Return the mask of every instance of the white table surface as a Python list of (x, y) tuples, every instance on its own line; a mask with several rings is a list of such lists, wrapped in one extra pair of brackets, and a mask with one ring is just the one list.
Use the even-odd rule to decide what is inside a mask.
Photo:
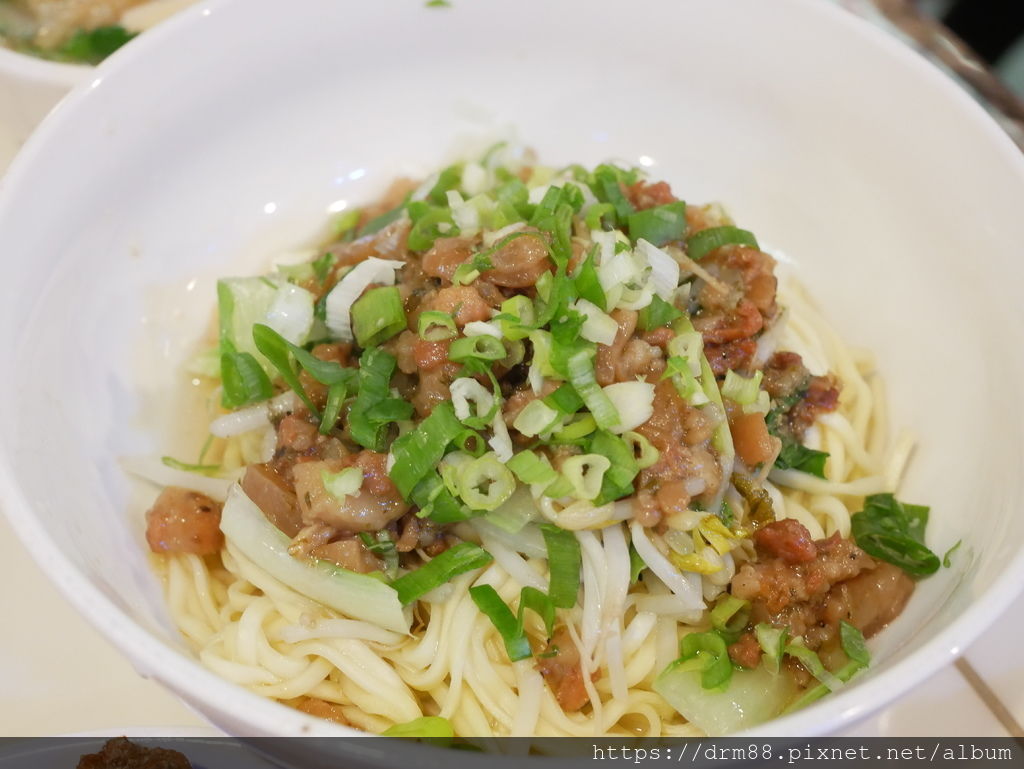
[[(68, 605), (29, 556), (4, 517), (0, 517), (0, 616), (5, 619), (0, 634), (0, 736), (43, 736), (102, 730), (117, 734), (127, 727), (162, 727), (184, 731), (207, 725), (203, 720), (155, 682), (142, 678), (119, 652)], [(1016, 650), (1024, 630), (1024, 600), (1019, 600), (995, 627), (968, 651), (964, 660), (943, 669), (919, 687), (843, 734), (847, 736), (1024, 736), (1019, 724), (1024, 722), (1024, 659)], [(15, 150), (12, 138), (4, 132), (4, 105), (0, 103), (0, 174)]]

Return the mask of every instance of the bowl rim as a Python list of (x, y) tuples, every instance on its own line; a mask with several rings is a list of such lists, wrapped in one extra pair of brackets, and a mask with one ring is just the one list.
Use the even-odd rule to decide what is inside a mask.
[[(154, 677), (185, 700), (209, 703), (209, 710), (224, 713), (244, 703), (246, 724), (260, 732), (316, 736), (354, 736), (366, 733), (315, 718), (255, 694), (214, 674), (169, 641), (155, 636), (128, 615), (93, 584), (49, 536), (13, 474), (8, 445), (0, 441), (0, 501), (13, 528), (37, 564), (71, 604), (145, 675)], [(930, 639), (880, 674), (857, 684), (854, 691), (839, 692), (799, 712), (780, 717), (740, 735), (811, 737), (844, 729), (906, 693), (958, 656), (1005, 610), (1024, 588), (1024, 550), (1006, 562), (986, 590), (974, 598), (968, 608)], [(820, 17), (818, 23), (846, 26), (862, 45), (882, 50), (955, 105), (972, 127), (1000, 154), (1013, 172), (1024, 181), (1024, 155), (978, 102), (941, 70), (903, 42), (840, 7), (815, 0), (782, 0), (804, 15)], [(213, 15), (209, 0), (185, 10), (147, 34), (149, 42), (127, 48), (111, 65), (105, 62), (96, 68), (97, 78), (89, 85), (80, 85), (49, 115), (30, 138), (0, 184), (1, 210), (52, 138), (77, 118), (75, 111), (110, 68), (130, 68), (136, 57), (145, 57), (147, 46), (159, 46), (166, 37), (176, 38), (178, 31)], [(58, 68), (79, 74), (94, 68), (35, 60), (25, 68)], [(212, 7), (218, 11), (243, 7), (246, 0), (214, 0)], [(22, 59), (32, 58), (0, 49), (0, 65), (7, 54)]]

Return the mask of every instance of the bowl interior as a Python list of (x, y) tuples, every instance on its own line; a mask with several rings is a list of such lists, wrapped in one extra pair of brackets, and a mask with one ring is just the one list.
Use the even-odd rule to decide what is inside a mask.
[(368, 200), (398, 174), (421, 175), (453, 156), (511, 135), (553, 164), (619, 159), (646, 166), (687, 201), (725, 201), (738, 222), (793, 259), (797, 272), (848, 342), (873, 349), (890, 388), (892, 422), (915, 431), (920, 442), (900, 497), (933, 506), (928, 541), (938, 553), (963, 540), (951, 567), (922, 583), (904, 615), (873, 644), (879, 662), (863, 683), (763, 730), (813, 735), (861, 716), (945, 662), (1006, 604), (1020, 582), (1022, 417), (1011, 405), (1021, 376), (1022, 320), (1011, 311), (1023, 274), (1016, 245), (1024, 241), (1024, 168), (1014, 147), (969, 99), (922, 60), (843, 13), (807, 0), (640, 2), (624, 17), (618, 4), (491, 0), (437, 9), (409, 0), (389, 6), (299, 0), (282, 17), (271, 0), (233, 0), (185, 12), (122, 53), (48, 118), (0, 186), (0, 245), (8, 270), (0, 316), (9, 372), (0, 384), (4, 506), (36, 555), (74, 601), (123, 646), (142, 671), (164, 680), (221, 725), (242, 733), (267, 733), (310, 728), (307, 720), (213, 679), (184, 658), (145, 556), (141, 513), (148, 501), (120, 470), (120, 456), (195, 452), (181, 424), (203, 425), (182, 398), (190, 383), (180, 364), (196, 350), (213, 314), (217, 276), (259, 273), (279, 254), (311, 242), (331, 212)]

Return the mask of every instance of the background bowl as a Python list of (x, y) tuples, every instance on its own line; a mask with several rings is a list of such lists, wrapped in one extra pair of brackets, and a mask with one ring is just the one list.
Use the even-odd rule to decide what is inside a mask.
[(193, 351), (214, 310), (216, 276), (257, 273), (274, 255), (311, 241), (331, 212), (368, 200), (398, 174), (420, 174), (511, 129), (550, 164), (618, 159), (647, 166), (686, 200), (724, 200), (740, 224), (785, 253), (848, 341), (874, 349), (889, 383), (892, 419), (917, 431), (921, 443), (901, 497), (933, 506), (928, 542), (940, 553), (962, 538), (953, 566), (922, 583), (904, 614), (872, 644), (877, 660), (870, 673), (835, 697), (757, 730), (763, 734), (814, 735), (847, 726), (948, 663), (1011, 601), (1023, 582), (1024, 423), (1017, 402), (1024, 325), (1014, 309), (1023, 274), (1017, 251), (1024, 240), (1024, 163), (1015, 147), (967, 96), (923, 60), (852, 17), (812, 0), (639, 0), (623, 15), (621, 3), (489, 0), (431, 9), (418, 0), (387, 5), (297, 0), (283, 16), (274, 0), (229, 0), (190, 10), (150, 33), (104, 65), (44, 123), (0, 184), (0, 250), (8, 265), (0, 307), (0, 342), (10, 358), (0, 389), (0, 491), (5, 509), (31, 551), (72, 602), (146, 673), (164, 683), (224, 730), (240, 734), (339, 734), (344, 730), (254, 696), (200, 668), (172, 628), (144, 552), (142, 511), (154, 494), (135, 491), (119, 466), (119, 456), (193, 452), (201, 437), (182, 435), (182, 362)]
[(0, 158), (11, 157), (53, 106), (75, 86), (85, 81), (94, 68), (88, 66), (67, 64), (50, 61), (15, 52), (0, 45), (0, 104), (4, 105), (3, 118), (0, 122)]
[[(47, 113), (75, 86), (88, 80), (94, 70), (94, 66), (53, 61), (12, 50), (0, 45), (0, 105), (4, 105), (0, 113), (0, 173), (6, 165), (6, 159), (12, 157)], [(149, 29), (175, 13), (192, 4), (196, 0), (150, 0), (125, 12), (121, 22), (133, 31), (140, 32)]]

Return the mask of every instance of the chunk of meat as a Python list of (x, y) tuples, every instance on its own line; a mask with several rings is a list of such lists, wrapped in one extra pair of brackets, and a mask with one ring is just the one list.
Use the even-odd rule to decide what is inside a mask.
[(672, 192), (669, 184), (663, 181), (656, 182), (652, 184), (641, 180), (632, 185), (625, 186), (624, 191), (625, 195), (637, 210), (642, 210), (678, 201)]
[[(656, 385), (652, 417), (635, 430), (642, 435), (659, 451), (659, 458), (655, 464), (640, 471), (637, 481), (638, 490), (651, 493), (658, 503), (668, 505), (670, 509), (660, 509), (664, 513), (686, 508), (693, 496), (714, 495), (721, 482), (721, 465), (706, 445), (713, 431), (704, 415), (682, 400), (671, 381), (663, 380)], [(687, 488), (698, 490), (687, 492)], [(660, 493), (663, 486), (666, 492)]]
[(450, 385), (461, 368), (459, 364), (446, 362), (439, 366), (420, 371), (416, 391), (410, 399), (419, 417), (424, 418), (430, 415), (436, 405), (442, 402), (451, 400)]
[(822, 376), (812, 375), (804, 365), (800, 355), (784, 351), (776, 353), (765, 363), (762, 386), (777, 403), (791, 404), (776, 424), (777, 430), (797, 440), (801, 439), (806, 431), (818, 418), (821, 414), (835, 410), (839, 406), (840, 382), (831, 374)]
[(223, 535), (220, 530), (221, 504), (203, 494), (184, 488), (171, 486), (164, 489), (146, 515), (146, 538), (151, 550), (156, 553), (188, 553), (200, 555), (211, 555), (219, 552), (223, 544)]
[[(402, 516), (408, 510), (408, 506), (386, 473), (386, 454), (366, 450), (339, 460), (306, 462), (295, 465), (293, 472), (299, 507), (304, 524), (322, 522), (341, 532), (379, 531), (392, 521)], [(351, 465), (363, 470), (363, 483), (359, 492), (339, 500), (328, 492), (323, 483), (322, 473), (334, 474)]]
[(823, 660), (833, 668), (832, 661), (842, 664), (842, 656), (837, 653), (840, 646), (839, 621), (847, 621), (863, 633), (865, 637), (871, 637), (899, 615), (914, 590), (914, 581), (897, 567), (883, 562), (876, 562), (875, 566), (864, 571), (854, 577), (836, 584), (827, 593), (807, 601), (793, 604), (777, 614), (767, 614), (763, 605), (754, 603), (750, 622), (765, 621), (780, 627), (787, 626), (793, 636), (802, 636), (809, 648), (819, 650)]
[(450, 283), (455, 272), (460, 265), (468, 261), (474, 254), (474, 240), (460, 237), (444, 237), (436, 239), (432, 247), (424, 255), (422, 261), (422, 269), (426, 275), (442, 279)]
[(451, 343), (449, 340), (430, 341), (418, 338), (414, 344), (413, 353), (417, 371), (432, 371), (447, 362)]
[(395, 356), (399, 370), (406, 374), (415, 374), (426, 371), (432, 371), (448, 362), (448, 355), (451, 340), (428, 341), (420, 338), (416, 333), (406, 330), (390, 342), (385, 348)]
[(302, 528), (302, 522), (294, 486), (269, 464), (249, 464), (241, 483), (242, 490), (262, 511), (269, 521), (290, 538), (295, 537)]
[(333, 287), (347, 268), (365, 260), (372, 256), (384, 259), (406, 260), (407, 254), (407, 242), (411, 224), (407, 218), (402, 217), (378, 231), (348, 243), (333, 243), (326, 249), (336, 257), (336, 262), (332, 272), (332, 276), (326, 283), (325, 288)]
[(513, 238), (490, 256), (492, 267), (481, 274), (482, 279), (497, 286), (512, 288), (526, 288), (534, 286), (544, 272), (552, 271), (554, 266), (550, 259), (546, 240), (538, 231), (522, 230), (521, 232), (534, 234), (523, 234)]
[(545, 656), (538, 656), (536, 667), (547, 682), (564, 712), (576, 712), (585, 706), (590, 700), (586, 690), (579, 651), (565, 628), (560, 626), (555, 632), (547, 647)]
[(612, 311), (611, 316), (619, 326), (611, 345), (598, 344), (595, 365), (596, 379), (601, 386), (606, 386), (622, 380), (619, 379), (618, 364), (628, 343), (632, 339), (637, 326), (638, 315), (636, 311), (618, 308)]
[(792, 565), (779, 557), (743, 565), (732, 581), (733, 596), (752, 602), (754, 615), (761, 609), (766, 615), (775, 615), (792, 606), (820, 598), (826, 594), (835, 584), (855, 577), (865, 570), (875, 568), (876, 562), (850, 540), (841, 538), (837, 534), (815, 543), (817, 552), (813, 560)]
[(764, 415), (760, 413), (745, 413), (741, 407), (727, 400), (726, 404), (730, 431), (733, 437), (736, 453), (744, 463), (749, 468), (771, 461), (777, 456), (780, 444), (778, 440), (769, 434)]
[(488, 320), (491, 316), (491, 306), (487, 303), (474, 286), (452, 286), (441, 289), (430, 299), (425, 302), (425, 308), (452, 314), (455, 322), (460, 328), (471, 322)]
[(833, 375), (811, 376), (806, 393), (802, 400), (798, 402), (788, 414), (788, 424), (795, 437), (802, 437), (805, 432), (818, 418), (821, 414), (833, 411), (838, 407), (840, 388), (838, 380)]
[(720, 378), (725, 376), (728, 370), (741, 371), (748, 369), (756, 353), (757, 345), (756, 341), (752, 339), (742, 339), (724, 344), (705, 344), (704, 353), (715, 376)]
[(759, 310), (748, 299), (744, 298), (739, 300), (735, 308), (725, 309), (703, 310), (693, 317), (693, 325), (701, 333), (706, 344), (723, 344), (752, 337), (762, 329), (765, 320)]
[(902, 611), (913, 592), (915, 583), (901, 568), (885, 562), (878, 562), (876, 568), (864, 572), (856, 577), (838, 585), (829, 595), (824, 612), (825, 622), (836, 625), (841, 619), (854, 625), (869, 639), (896, 618)]
[(291, 705), (301, 712), (345, 726), (351, 725), (345, 716), (341, 705), (314, 697), (303, 697), (286, 703)]
[(786, 627), (792, 636), (802, 636), (809, 649), (820, 649), (826, 664), (842, 663), (839, 647), (839, 622), (845, 620), (869, 637), (893, 620), (902, 611), (914, 588), (914, 582), (897, 567), (871, 558), (851, 541), (836, 535), (813, 543), (805, 527), (794, 521), (779, 521), (763, 526), (753, 537), (761, 561), (744, 565), (732, 580), (731, 591), (734, 596), (751, 602), (750, 626), (763, 622), (779, 627)]
[(736, 642), (728, 646), (728, 652), (730, 657), (733, 662), (746, 668), (752, 669), (757, 667), (761, 660), (762, 652), (761, 648), (754, 634), (750, 632), (744, 632)]
[(753, 541), (759, 553), (769, 557), (779, 558), (787, 564), (807, 563), (817, 558), (818, 550), (807, 528), (793, 518), (770, 522), (753, 533)]
[(150, 748), (136, 744), (124, 737), (108, 739), (99, 752), (82, 755), (77, 764), (78, 769), (192, 769), (192, 765), (183, 753), (177, 751), (158, 747)]
[(730, 245), (714, 250), (701, 260), (701, 265), (717, 278), (741, 290), (744, 297), (766, 318), (774, 316), (776, 309), (775, 301), (777, 288), (777, 280), (774, 274), (775, 259), (770, 255), (751, 247)]
[(318, 432), (318, 426), (302, 416), (295, 414), (290, 414), (281, 419), (277, 429), (277, 449), (288, 449), (301, 453), (310, 450), (316, 443)]
[(811, 375), (803, 363), (801, 356), (795, 352), (785, 351), (780, 351), (773, 354), (765, 363), (763, 367), (762, 389), (769, 393), (770, 397), (775, 400), (785, 400), (806, 388)]
[(315, 558), (329, 561), (347, 570), (364, 574), (383, 570), (383, 564), (374, 554), (369, 551), (360, 539), (353, 537), (340, 539), (312, 548), (309, 554)]

